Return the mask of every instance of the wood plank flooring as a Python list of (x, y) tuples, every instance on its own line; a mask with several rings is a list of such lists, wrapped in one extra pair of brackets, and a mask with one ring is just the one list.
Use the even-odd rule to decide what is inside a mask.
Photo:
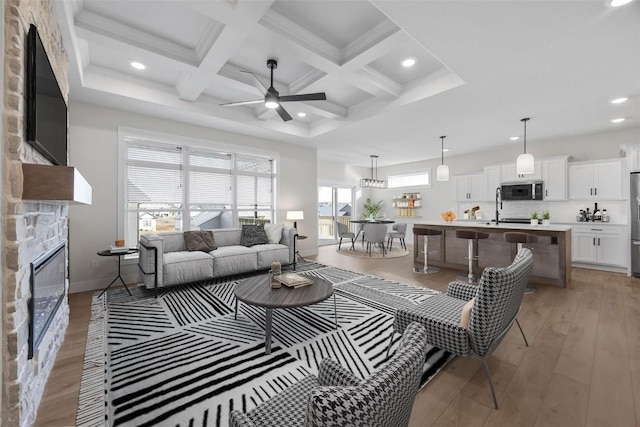
[[(414, 405), (410, 426), (467, 426), (471, 427), (528, 426), (640, 426), (640, 279), (629, 278), (622, 274), (573, 268), (573, 280), (566, 289), (537, 285), (537, 293), (525, 295), (519, 319), (531, 346), (526, 347), (517, 328), (512, 329), (489, 360), (500, 409), (494, 410), (487, 381), (480, 361), (470, 358), (456, 358), (426, 387), (421, 390)], [(70, 295), (70, 324), (40, 406), (36, 426), (74, 426), (90, 308), (91, 292)], [(335, 246), (322, 246), (315, 260), (322, 263), (398, 281), (445, 291), (448, 282), (461, 273), (444, 269), (433, 275), (414, 274), (411, 256), (391, 259), (366, 259), (342, 256), (335, 251)]]

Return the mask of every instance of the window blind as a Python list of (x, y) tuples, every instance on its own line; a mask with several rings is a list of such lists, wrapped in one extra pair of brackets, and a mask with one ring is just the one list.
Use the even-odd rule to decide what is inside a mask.
[(184, 192), (182, 178), (182, 147), (155, 145), (151, 146), (135, 140), (128, 140), (126, 144), (126, 202), (137, 204), (182, 204)]

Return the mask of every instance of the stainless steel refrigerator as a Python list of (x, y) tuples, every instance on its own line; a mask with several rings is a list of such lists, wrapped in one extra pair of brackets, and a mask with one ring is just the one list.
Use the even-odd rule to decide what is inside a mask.
[(640, 277), (640, 172), (634, 172), (630, 174), (630, 199), (631, 213), (630, 217), (631, 231), (631, 248), (630, 255), (632, 270), (632, 275), (635, 277)]

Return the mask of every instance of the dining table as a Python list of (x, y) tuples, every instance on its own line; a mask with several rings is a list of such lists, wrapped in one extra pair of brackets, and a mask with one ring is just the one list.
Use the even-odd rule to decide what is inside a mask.
[(350, 223), (355, 224), (359, 224), (360, 226), (356, 235), (353, 241), (357, 241), (361, 233), (362, 233), (362, 244), (364, 244), (364, 234), (363, 229), (365, 224), (391, 224), (395, 222), (396, 221), (385, 219), (378, 219), (372, 220), (368, 219), (365, 219), (361, 220), (351, 220)]

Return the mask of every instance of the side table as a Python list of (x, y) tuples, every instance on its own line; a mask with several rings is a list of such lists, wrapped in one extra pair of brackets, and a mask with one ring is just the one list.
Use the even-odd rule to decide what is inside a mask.
[(297, 260), (298, 256), (299, 257), (305, 262), (307, 261), (299, 254), (299, 251), (297, 247), (297, 240), (303, 240), (308, 238), (306, 237), (308, 236), (295, 234), (294, 237), (294, 254), (293, 269), (295, 272)]
[(123, 256), (131, 254), (138, 253), (138, 248), (128, 248), (127, 252), (112, 252), (109, 250), (104, 250), (97, 252), (97, 255), (102, 256), (118, 256), (118, 274), (104, 290), (99, 294), (98, 298), (103, 294), (119, 279), (122, 283), (130, 296), (132, 294), (123, 279), (121, 275), (121, 260)]

